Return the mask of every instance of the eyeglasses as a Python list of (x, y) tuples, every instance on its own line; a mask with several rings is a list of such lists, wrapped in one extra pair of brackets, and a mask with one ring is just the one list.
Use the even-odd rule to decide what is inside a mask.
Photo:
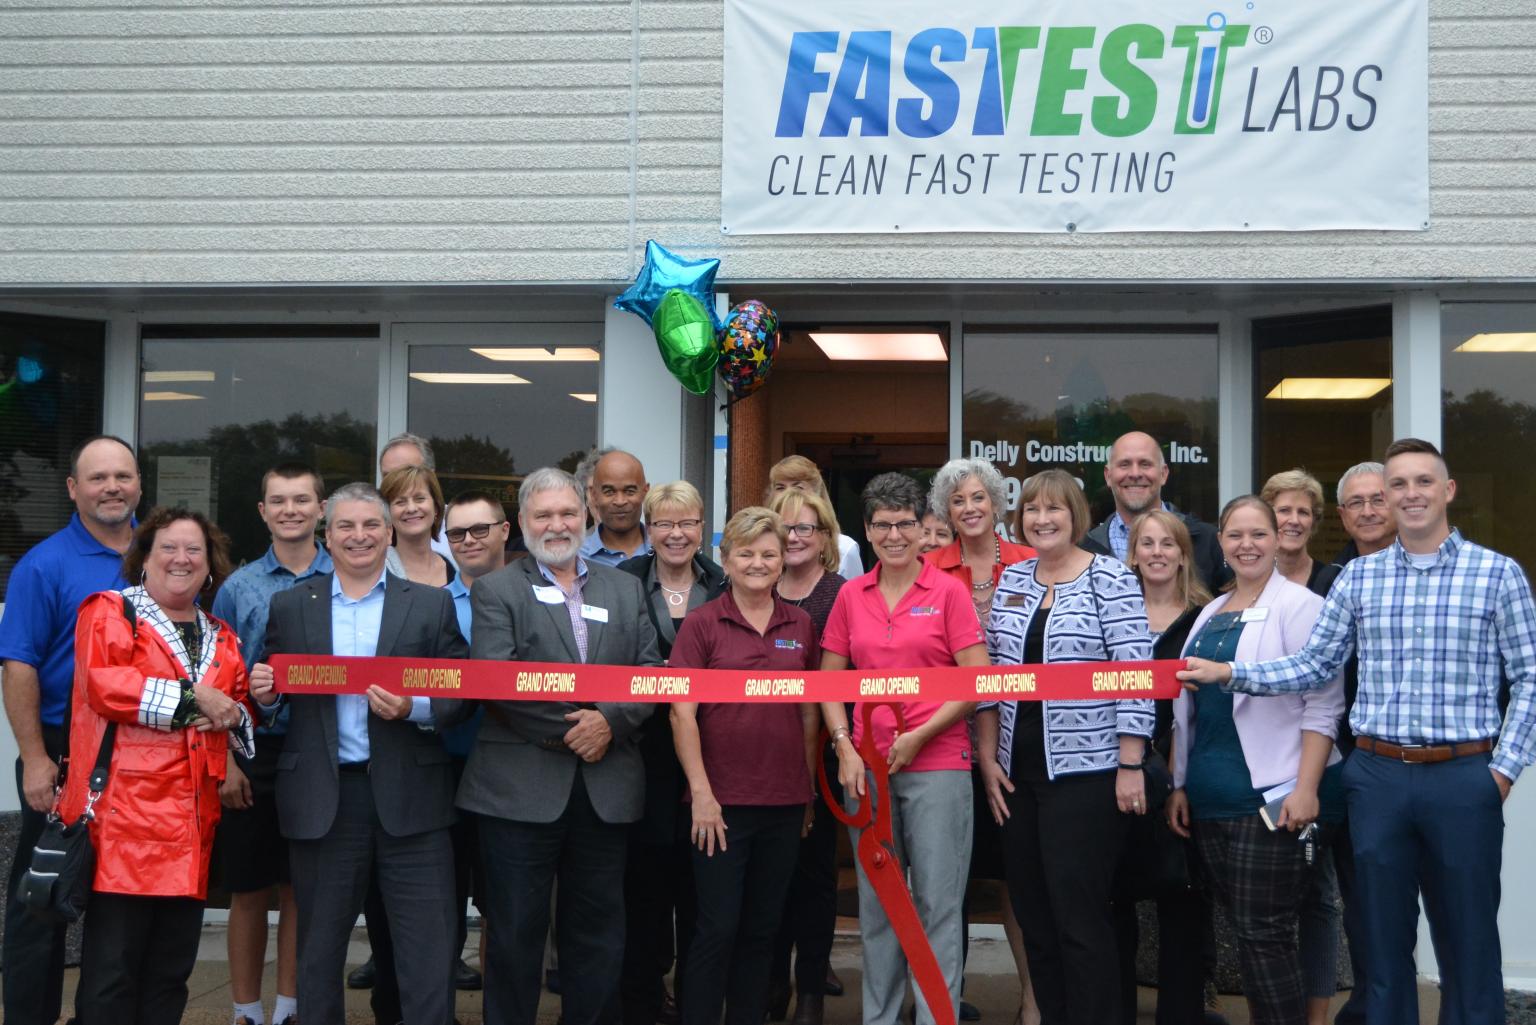
[(669, 520), (659, 520), (648, 523), (650, 528), (663, 534), (669, 534), (675, 529), (680, 529), (686, 532), (699, 529), (702, 524), (702, 520), (698, 518), (691, 518), (673, 521)]
[(450, 543), (462, 543), (467, 535), (481, 541), (486, 538), (494, 527), (507, 521), (503, 520), (492, 523), (479, 523), (468, 527), (458, 528), (450, 528), (445, 531), (445, 536)]
[(907, 519), (895, 522), (881, 521), (873, 521), (868, 524), (868, 529), (872, 532), (879, 534), (888, 534), (894, 531), (902, 533), (909, 533), (919, 528), (920, 522), (915, 519)]
[(787, 532), (803, 539), (809, 538), (818, 532), (823, 532), (827, 529), (814, 524), (802, 523), (795, 524), (786, 524), (786, 528)]
[(1368, 498), (1357, 496), (1344, 503), (1342, 507), (1352, 513), (1360, 513), (1367, 505), (1376, 510), (1383, 510), (1388, 506), (1384, 495), (1378, 493)]

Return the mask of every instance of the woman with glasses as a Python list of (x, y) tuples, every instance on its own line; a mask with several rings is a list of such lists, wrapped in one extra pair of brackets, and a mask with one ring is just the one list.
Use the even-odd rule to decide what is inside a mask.
[[(778, 1021), (787, 1015), (790, 992), (790, 958), (794, 951), (795, 1025), (822, 1025), (824, 995), (842, 995), (842, 982), (831, 972), (830, 957), (836, 925), (837, 864), (836, 822), (819, 792), (813, 797), (814, 821), (802, 842), (785, 912), (774, 949), (768, 1001), (769, 1019)], [(845, 580), (838, 571), (839, 532), (833, 511), (824, 499), (813, 492), (787, 488), (774, 496), (771, 506), (787, 527), (784, 570), (776, 588), (780, 598), (810, 615), (818, 640)], [(823, 752), (829, 783), (837, 779), (836, 761), (829, 746)]]
[[(676, 961), (675, 990), (682, 987), (686, 956), (695, 920), (695, 899), (690, 856), (685, 835), (688, 818), (680, 813), (685, 785), (666, 705), (658, 704), (643, 726), (639, 745), (646, 776), (646, 798), (642, 819), (632, 827), (627, 851), (625, 912), (627, 936), (621, 991), (624, 1021), (649, 1023), (676, 1014), (674, 998), (666, 990), (665, 977)], [(691, 483), (680, 480), (650, 488), (641, 507), (652, 551), (620, 563), (618, 568), (641, 579), (647, 598), (646, 610), (655, 629), (661, 656), (667, 660), (687, 614), (724, 593), (726, 580), (723, 568), (703, 554), (703, 498)]]
[[(773, 498), (789, 489), (816, 494), (831, 506), (831, 499), (819, 468), (805, 456), (793, 455), (781, 460), (770, 469), (770, 486), (764, 504), (771, 506)], [(849, 535), (838, 533), (834, 539), (839, 555), (838, 571), (849, 581), (864, 572), (857, 543)]]
[[(889, 472), (873, 478), (862, 493), (864, 529), (877, 557), (877, 567), (841, 589), (822, 637), (822, 670), (868, 670), (987, 665), (986, 647), (978, 620), (962, 585), (923, 560), (920, 554), (922, 493), (914, 480)], [(913, 900), (945, 978), (952, 1013), (958, 1014), (964, 949), (961, 907), (967, 881), (973, 826), (970, 773), (971, 745), (966, 721), (974, 702), (903, 702), (904, 730), (898, 733), (894, 712), (883, 704), (873, 710), (874, 746), (889, 768), (889, 792), (877, 796), (888, 803), (897, 858), (907, 868)], [(896, 1025), (909, 977), (898, 939), (862, 866), (858, 874), (863, 955), (863, 1021), (868, 1025)], [(850, 810), (869, 798), (866, 766), (857, 748), (864, 732), (863, 704), (854, 704), (852, 730), (843, 703), (824, 703), (822, 712), (837, 751), (839, 780)], [(919, 1025), (933, 1025), (934, 1015), (920, 991), (916, 999)], [(856, 848), (859, 830), (850, 830)]]

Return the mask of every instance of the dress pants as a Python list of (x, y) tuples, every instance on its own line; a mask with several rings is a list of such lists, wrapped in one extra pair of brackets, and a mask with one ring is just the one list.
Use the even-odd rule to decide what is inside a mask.
[(558, 818), (548, 823), (523, 822), (482, 815), (478, 824), (486, 881), (487, 915), (493, 923), (489, 933), (483, 1008), (487, 1025), (534, 1025), (541, 988), (540, 971), (549, 924), (552, 887), (559, 878), (559, 906), (556, 931), (561, 980), (563, 1025), (604, 1025), (617, 1010), (625, 937), (623, 890), (627, 825), (604, 823), (593, 809), (585, 787), (583, 770), (578, 767), (567, 805)]
[(298, 916), (298, 1017), (304, 1022), (340, 1022), (345, 1020), (343, 980), (347, 948), (358, 913), (362, 912), (370, 880), (376, 877), (390, 931), (394, 937), (409, 938), (408, 948), (397, 950), (394, 961), (404, 1025), (442, 1025), (452, 1019), (453, 995), (450, 953), (454, 937), (452, 848), (447, 828), (401, 837), (392, 836), (378, 823), (368, 774), (342, 772), (336, 820), (323, 839), (290, 841), (290, 857)]
[(1105, 1025), (1119, 1021), (1121, 997), (1118, 947), (1111, 903), (1114, 877), (1129, 822), (1116, 808), (1113, 770), (1037, 782), (1015, 781), (1004, 838), (1009, 895), (1022, 931), (1035, 996), (1045, 1022), (1055, 1025)]
[(1408, 764), (1356, 749), (1342, 770), (1354, 846), (1358, 898), (1364, 926), (1369, 983), (1367, 1018), (1372, 1024), (1418, 1021), (1414, 952), (1421, 892), (1441, 977), (1440, 1025), (1501, 1025), (1505, 1020), (1501, 948), (1497, 922), (1504, 827), (1500, 794), (1490, 772), (1488, 754), (1466, 756), (1435, 764)]
[(625, 894), (626, 941), (621, 983), (622, 1018), (626, 1025), (654, 1025), (663, 1007), (666, 974), (675, 966), (674, 989), (683, 988), (688, 950), (693, 936), (696, 907), (691, 855), (681, 832), (687, 827), (685, 814), (672, 824), (678, 834), (668, 843), (655, 842), (649, 829), (632, 827), (626, 851)]
[[(953, 1011), (957, 1014), (963, 977), (964, 941), (961, 907), (967, 882), (973, 836), (973, 810), (970, 770), (903, 771), (889, 777), (890, 794), (877, 797), (890, 801), (893, 837), (897, 858), (907, 871), (912, 898), (946, 982)], [(863, 1025), (897, 1025), (908, 981), (908, 966), (898, 938), (861, 863), (858, 869), (860, 928), (863, 950)], [(935, 1025), (933, 1015), (923, 994), (914, 986), (918, 1025)], [(857, 809), (859, 798), (845, 793), (845, 804), (849, 811)], [(850, 829), (851, 842), (857, 851), (861, 830)], [(875, 796), (872, 789), (866, 789), (866, 800)]]
[(1354, 984), (1347, 1001), (1335, 1016), (1333, 1025), (1366, 1025), (1366, 1006), (1369, 987), (1369, 971), (1365, 934), (1355, 873), (1354, 851), (1349, 822), (1347, 816), (1336, 829), (1329, 847), (1334, 866), (1341, 902), (1346, 943), (1349, 950)]
[[(14, 1025), (53, 1025), (60, 1018), (65, 964), (66, 928), (31, 914), (15, 897), (19, 881), (30, 866), (32, 852), (46, 823), (46, 814), (31, 810), (22, 793), (23, 763), (17, 758), (15, 771), (21, 810), (21, 825), (8, 879), (3, 937), (3, 1020)], [(49, 757), (57, 762), (62, 754), (62, 728), (44, 726), (43, 732), (44, 747)]]
[[(837, 908), (837, 837), (840, 826), (822, 796), (817, 793), (813, 829), (799, 843), (799, 853), (778, 935), (775, 940), (770, 980), (785, 980), (790, 974), (791, 950), (794, 954), (794, 981), (797, 994), (822, 993), (825, 985), (836, 926)], [(842, 795), (834, 761), (829, 770), (828, 781), (840, 803)]]
[(725, 1025), (760, 1025), (764, 1021), (770, 977), (771, 955), (798, 853), (804, 806), (734, 806), (721, 809), (728, 832), (726, 847), (708, 855), (694, 847), (692, 854), (697, 895), (697, 927), (689, 953), (689, 973), (679, 1001), (683, 1025), (719, 1025), (723, 1003)]
[(77, 1025), (179, 1025), (188, 999), (187, 982), (195, 965), (201, 929), (204, 901), (193, 898), (135, 896), (93, 892), (87, 905), (87, 920), (76, 1003)]

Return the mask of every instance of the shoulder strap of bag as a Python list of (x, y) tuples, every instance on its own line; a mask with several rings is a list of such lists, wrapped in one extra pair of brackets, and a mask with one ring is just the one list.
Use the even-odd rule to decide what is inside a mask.
[[(115, 739), (116, 722), (109, 722), (103, 733), (96, 761), (89, 782), (90, 790), (98, 795), (105, 787)], [(61, 793), (68, 771), (70, 759), (70, 735), (72, 728), (72, 706), (73, 692), (66, 705), (63, 734), (64, 750), (57, 782), (57, 790)], [(135, 607), (125, 594), (122, 598), (122, 613), (129, 626), (133, 637), (137, 637), (139, 619)]]

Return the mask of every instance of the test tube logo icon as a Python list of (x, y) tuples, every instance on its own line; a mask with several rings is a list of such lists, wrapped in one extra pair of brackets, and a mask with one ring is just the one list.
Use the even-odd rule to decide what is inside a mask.
[(1186, 65), (1174, 129), (1176, 134), (1215, 134), (1228, 52), (1231, 48), (1243, 46), (1247, 41), (1248, 25), (1229, 25), (1226, 16), (1220, 12), (1213, 12), (1202, 25), (1176, 27), (1173, 37), (1173, 46), (1187, 49)]

